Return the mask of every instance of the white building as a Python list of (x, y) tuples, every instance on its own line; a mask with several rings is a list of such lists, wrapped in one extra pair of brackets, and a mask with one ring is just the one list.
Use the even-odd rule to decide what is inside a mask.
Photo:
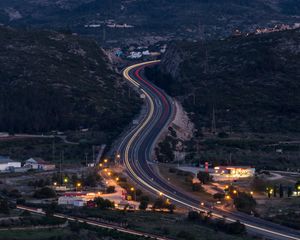
[(14, 161), (12, 160), (8, 157), (0, 156), (0, 171), (14, 171), (15, 168), (21, 168), (21, 162)]
[(24, 166), (26, 168), (38, 170), (42, 170), (47, 171), (54, 170), (55, 168), (55, 164), (50, 163), (40, 158), (31, 158), (27, 160), (26, 159)]
[(254, 177), (255, 173), (255, 168), (248, 166), (216, 166), (211, 174), (211, 175), (215, 181), (220, 181), (237, 180), (243, 178), (245, 178)]

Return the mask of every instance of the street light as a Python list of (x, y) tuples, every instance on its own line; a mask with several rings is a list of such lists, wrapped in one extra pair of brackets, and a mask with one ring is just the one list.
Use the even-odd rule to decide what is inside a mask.
[(115, 180), (118, 181), (119, 181), (119, 177), (116, 177)]
[(104, 165), (101, 163), (100, 162), (99, 167), (102, 167)]
[(107, 163), (108, 161), (108, 159), (104, 159), (104, 163)]
[(56, 186), (57, 186), (57, 182), (54, 182), (53, 185)]
[(64, 183), (68, 183), (68, 178), (66, 176), (64, 179)]
[(134, 187), (131, 187), (130, 190), (134, 195), (134, 201), (136, 201), (136, 192)]
[(234, 190), (233, 193), (236, 194), (237, 194), (237, 190)]
[(111, 176), (111, 172), (108, 172), (108, 176)]
[(160, 194), (158, 195), (163, 196), (163, 193), (161, 192), (158, 193)]

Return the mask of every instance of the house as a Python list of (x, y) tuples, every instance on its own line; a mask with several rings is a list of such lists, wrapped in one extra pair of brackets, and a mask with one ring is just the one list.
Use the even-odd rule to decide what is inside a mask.
[(0, 156), (0, 171), (14, 171), (15, 168), (21, 168), (21, 162), (18, 162), (13, 160), (8, 157), (2, 156)]
[(40, 158), (31, 158), (27, 160), (26, 159), (24, 166), (26, 168), (40, 170), (48, 171), (56, 169), (55, 168), (55, 164), (47, 162), (44, 160)]

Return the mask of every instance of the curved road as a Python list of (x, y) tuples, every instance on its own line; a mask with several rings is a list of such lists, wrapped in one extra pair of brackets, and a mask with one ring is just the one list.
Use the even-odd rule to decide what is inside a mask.
[(159, 61), (152, 61), (143, 63), (136, 64), (125, 69), (123, 75), (140, 93), (144, 95), (147, 108), (146, 116), (142, 120), (135, 128), (131, 130), (121, 143), (119, 147), (119, 152), (129, 175), (136, 183), (152, 193), (165, 196), (177, 204), (192, 209), (206, 212), (211, 211), (215, 217), (226, 217), (227, 220), (232, 222), (238, 220), (245, 224), (249, 233), (252, 233), (272, 239), (285, 240), (300, 240), (300, 233), (298, 231), (238, 212), (226, 212), (222, 210), (200, 207), (200, 199), (179, 191), (176, 187), (171, 185), (162, 178), (157, 173), (152, 167), (153, 163), (152, 158), (153, 149), (162, 131), (169, 125), (173, 118), (176, 111), (173, 100), (161, 90), (143, 78), (143, 70), (146, 66), (150, 66), (159, 63)]

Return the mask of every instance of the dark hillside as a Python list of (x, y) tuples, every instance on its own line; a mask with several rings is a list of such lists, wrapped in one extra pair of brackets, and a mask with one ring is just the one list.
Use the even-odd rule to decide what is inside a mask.
[(231, 38), (224, 40), (202, 43), (177, 42), (169, 48), (162, 61), (160, 68), (152, 70), (150, 74), (165, 74), (156, 82), (171, 94), (179, 97), (199, 129), (205, 127), (210, 129), (211, 125), (213, 108), (215, 108), (217, 128), (227, 131), (231, 130), (243, 132), (299, 132), (300, 126), (300, 30), (295, 30), (262, 35), (257, 35), (245, 37)]
[(54, 130), (75, 130), (81, 127), (115, 134), (121, 131), (124, 126), (130, 122), (132, 118), (139, 110), (138, 100), (136, 96), (128, 97), (127, 86), (122, 85), (121, 77), (113, 71), (104, 52), (94, 41), (82, 39), (75, 36), (46, 31), (24, 31), (1, 27), (0, 29), (0, 131), (21, 132), (28, 132), (33, 133)]

